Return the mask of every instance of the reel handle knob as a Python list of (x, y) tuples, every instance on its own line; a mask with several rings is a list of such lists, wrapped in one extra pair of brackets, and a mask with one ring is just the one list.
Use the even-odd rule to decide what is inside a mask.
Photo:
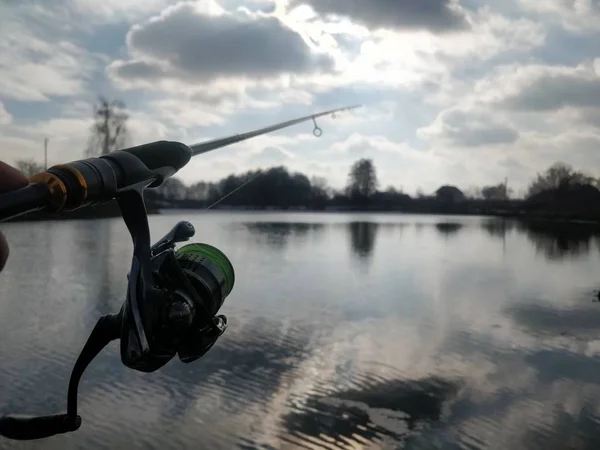
[(195, 227), (189, 222), (185, 221), (181, 221), (174, 226), (173, 229), (155, 244), (151, 248), (152, 255), (155, 255), (161, 252), (174, 247), (176, 243), (189, 240), (195, 233)]
[(0, 435), (10, 439), (21, 440), (27, 440), (40, 439), (75, 431), (81, 426), (81, 417), (78, 415), (73, 418), (67, 414), (56, 414), (58, 415), (38, 416), (10, 415), (0, 417)]

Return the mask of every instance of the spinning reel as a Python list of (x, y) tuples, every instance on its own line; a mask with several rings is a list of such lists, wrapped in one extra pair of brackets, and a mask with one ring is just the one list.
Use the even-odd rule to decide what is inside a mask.
[[(176, 243), (188, 241), (195, 233), (194, 225), (185, 221), (177, 223), (173, 229), (152, 246), (143, 194), (145, 188), (156, 180), (149, 176), (141, 176), (146, 180), (118, 190), (115, 194), (125, 223), (131, 234), (134, 250), (128, 278), (126, 298), (119, 312), (101, 317), (91, 333), (74, 366), (69, 382), (66, 414), (32, 417), (11, 415), (0, 418), (0, 435), (13, 439), (37, 439), (77, 430), (81, 425), (81, 418), (77, 413), (77, 399), (78, 385), (84, 371), (89, 364), (109, 342), (120, 339), (120, 355), (124, 366), (143, 372), (155, 372), (177, 355), (182, 362), (191, 363), (204, 355), (224, 332), (227, 326), (226, 316), (216, 315), (233, 288), (235, 275), (231, 262), (220, 250), (207, 244), (189, 244), (175, 250)], [(68, 171), (64, 167), (47, 171), (66, 182)], [(99, 167), (102, 157), (87, 160)], [(136, 171), (126, 164), (131, 180)], [(110, 156), (118, 161), (120, 151)], [(150, 175), (147, 168), (139, 174)], [(94, 178), (88, 176), (87, 187)], [(163, 148), (175, 143), (162, 143)], [(71, 193), (78, 192), (73, 184)]]

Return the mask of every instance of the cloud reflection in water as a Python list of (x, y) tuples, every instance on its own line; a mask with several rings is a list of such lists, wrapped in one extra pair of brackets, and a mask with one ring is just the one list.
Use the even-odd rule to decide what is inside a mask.
[[(520, 227), (510, 221), (387, 215), (301, 215), (286, 223), (284, 214), (253, 221), (245, 215), (203, 215), (194, 221), (205, 242), (217, 242), (235, 256), (240, 281), (224, 308), (231, 325), (217, 345), (199, 362), (187, 366), (175, 360), (155, 374), (138, 374), (122, 367), (115, 345), (93, 363), (82, 382), (81, 410), (85, 421), (79, 433), (46, 441), (46, 448), (184, 448), (196, 443), (201, 448), (452, 448), (594, 448), (599, 442), (596, 436), (600, 390), (598, 356), (600, 352), (600, 306), (581, 294), (600, 281), (600, 252), (593, 253), (594, 233), (589, 236), (590, 245), (576, 245), (578, 258), (538, 259), (540, 244), (535, 239), (547, 240), (550, 232)], [(102, 224), (32, 224), (37, 231), (29, 234), (14, 226), (7, 227), (8, 238), (23, 248), (7, 269), (11, 279), (2, 281), (0, 372), (2, 407), (19, 412), (50, 412), (64, 404), (67, 374), (96, 316), (120, 306), (130, 254), (127, 231), (121, 222)], [(153, 217), (162, 230), (180, 217)], [(28, 285), (27, 268), (39, 272), (39, 279)], [(22, 291), (29, 300), (7, 304)], [(35, 235), (45, 236), (45, 246), (35, 247)], [(32, 448), (20, 443), (7, 443), (6, 448)], [(587, 240), (559, 238), (564, 242)], [(68, 245), (74, 238), (77, 248)]]

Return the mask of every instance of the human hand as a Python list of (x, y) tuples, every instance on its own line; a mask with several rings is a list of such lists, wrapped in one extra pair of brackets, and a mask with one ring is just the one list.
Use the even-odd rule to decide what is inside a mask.
[[(20, 172), (16, 169), (0, 161), (0, 194), (12, 191), (28, 185), (29, 183), (28, 179)], [(4, 267), (9, 254), (9, 248), (5, 236), (0, 232), (0, 272)]]

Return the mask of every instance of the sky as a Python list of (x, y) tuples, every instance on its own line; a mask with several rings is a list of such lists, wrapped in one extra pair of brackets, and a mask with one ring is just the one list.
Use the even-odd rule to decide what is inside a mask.
[(49, 165), (83, 158), (98, 94), (127, 103), (131, 146), (165, 138), (191, 144), (334, 108), (361, 103), (362, 108), (318, 121), (324, 136), (314, 137), (310, 122), (194, 158), (177, 176), (186, 183), (217, 180), (228, 174), (281, 165), (310, 176), (325, 176), (335, 189), (345, 186), (350, 165), (360, 157), (374, 160), (381, 188), (392, 186), (409, 193), (432, 192), (444, 183), (466, 189), (505, 181), (519, 194), (538, 172), (559, 161), (596, 176), (600, 170), (600, 0), (354, 0), (210, 0), (188, 1), (146, 0), (4, 0), (0, 4), (0, 159), (10, 164), (21, 158), (43, 159), (43, 138), (49, 138)]

